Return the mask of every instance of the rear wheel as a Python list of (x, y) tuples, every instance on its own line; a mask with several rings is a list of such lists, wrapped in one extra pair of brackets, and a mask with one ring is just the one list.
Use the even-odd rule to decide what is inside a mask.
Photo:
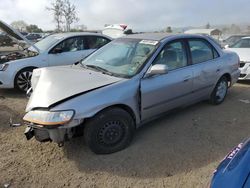
[(84, 135), (86, 143), (93, 152), (97, 154), (107, 154), (119, 151), (127, 147), (131, 141), (133, 137), (134, 131), (134, 121), (130, 114), (124, 110), (119, 108), (112, 108), (99, 113), (93, 118), (86, 123), (84, 131)]
[(222, 76), (216, 85), (211, 95), (210, 100), (211, 103), (216, 105), (221, 104), (224, 100), (227, 94), (228, 88), (228, 80), (224, 75), (223, 78)]
[(31, 86), (31, 81), (32, 73), (34, 68), (25, 68), (23, 69), (17, 73), (16, 77), (15, 78), (14, 85), (15, 83), (15, 88), (16, 88), (21, 91), (26, 92)]

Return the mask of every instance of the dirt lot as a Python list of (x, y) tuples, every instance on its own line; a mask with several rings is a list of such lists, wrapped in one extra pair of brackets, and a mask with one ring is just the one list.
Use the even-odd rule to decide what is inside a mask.
[(86, 147), (82, 138), (75, 139), (67, 143), (64, 147), (60, 148), (55, 144), (51, 143), (39, 143), (33, 139), (27, 142), (23, 134), (25, 127), (14, 128), (10, 128), (8, 124), (10, 115), (17, 122), (21, 121), (25, 106), (27, 101), (23, 95), (11, 90), (0, 90), (0, 187), (9, 182), (11, 187), (126, 187), (207, 187), (213, 171), (220, 161), (230, 149), (250, 135), (249, 117), (250, 105), (239, 100), (250, 100), (250, 83), (242, 83), (236, 85), (230, 89), (227, 99), (222, 105), (216, 106), (212, 106), (204, 102), (195, 105), (162, 118), (156, 121), (150, 123), (138, 130), (134, 140), (130, 147), (123, 151), (109, 155), (95, 155)]

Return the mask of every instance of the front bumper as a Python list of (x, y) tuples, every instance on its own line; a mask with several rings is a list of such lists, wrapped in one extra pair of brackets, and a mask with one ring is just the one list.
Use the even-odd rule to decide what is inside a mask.
[(28, 140), (29, 140), (33, 137), (35, 137), (36, 140), (40, 142), (44, 142), (51, 141), (55, 142), (59, 144), (64, 142), (66, 140), (71, 138), (72, 136), (70, 129), (59, 129), (57, 128), (53, 129), (49, 129), (42, 127), (32, 125), (28, 125), (24, 133), (27, 139)]
[(241, 63), (241, 65), (239, 69), (240, 69), (240, 73), (239, 80), (250, 80), (250, 63)]
[(26, 127), (25, 133), (24, 133), (28, 141), (30, 138), (35, 137), (36, 140), (40, 142), (44, 142), (51, 141), (55, 142), (59, 144), (63, 143), (67, 140), (71, 139), (74, 135), (74, 128), (82, 124), (83, 122), (83, 120), (73, 120), (67, 124), (63, 125), (53, 126), (46, 126), (30, 123), (26, 123), (27, 129)]
[(0, 88), (14, 88), (14, 80), (12, 76), (9, 72), (5, 71), (0, 71)]

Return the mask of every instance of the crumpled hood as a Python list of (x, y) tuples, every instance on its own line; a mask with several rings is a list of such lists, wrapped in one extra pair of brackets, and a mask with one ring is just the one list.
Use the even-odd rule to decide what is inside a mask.
[(25, 111), (29, 111), (34, 108), (47, 108), (56, 103), (79, 94), (83, 93), (102, 87), (106, 86), (119, 81), (124, 78), (119, 78), (106, 75), (100, 72), (97, 72), (82, 68), (78, 66), (61, 66), (59, 67), (55, 67), (36, 69), (34, 70), (32, 78), (32, 84), (33, 92), (30, 98), (27, 106)]
[(235, 52), (239, 55), (240, 59), (240, 61), (246, 61), (250, 62), (250, 48), (228, 48), (228, 50)]

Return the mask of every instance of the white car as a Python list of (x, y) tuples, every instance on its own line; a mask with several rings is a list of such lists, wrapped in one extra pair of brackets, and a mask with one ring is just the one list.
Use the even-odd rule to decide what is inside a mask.
[(240, 59), (240, 68), (239, 68), (241, 72), (239, 79), (240, 80), (249, 80), (250, 78), (250, 37), (245, 37), (241, 39), (234, 44), (227, 47), (228, 50), (236, 52), (239, 55)]
[(101, 34), (91, 33), (65, 33), (55, 34), (51, 35), (40, 41), (34, 44), (29, 41), (17, 31), (5, 23), (0, 20), (0, 29), (4, 31), (10, 35), (18, 40), (23, 40), (31, 46), (27, 48), (20, 52), (14, 52), (0, 56), (0, 88), (16, 88), (23, 91), (27, 91), (30, 87), (30, 80), (32, 75), (33, 69), (38, 68), (51, 66), (68, 65), (73, 64), (79, 61), (87, 56), (97, 49), (101, 47), (111, 41), (111, 38)]

